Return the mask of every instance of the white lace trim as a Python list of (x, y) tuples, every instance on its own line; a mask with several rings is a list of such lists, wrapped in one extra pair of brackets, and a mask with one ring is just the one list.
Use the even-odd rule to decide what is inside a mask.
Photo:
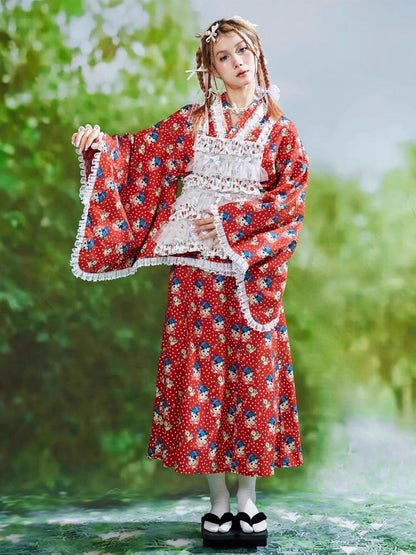
[[(225, 125), (224, 114), (222, 108), (222, 102), (221, 97), (217, 97), (211, 106), (211, 110), (210, 112), (212, 121), (214, 126), (214, 130), (216, 137), (223, 138), (225, 134)], [(209, 120), (207, 117), (206, 124), (205, 133), (208, 137)]]
[(250, 141), (239, 138), (231, 138), (215, 137), (207, 135), (198, 132), (194, 152), (204, 152), (213, 155), (220, 154), (238, 156), (253, 156), (257, 158), (261, 158), (264, 149), (264, 145), (257, 141)]
[[(265, 103), (258, 101), (258, 104), (246, 123), (242, 126), (234, 136), (228, 139), (226, 138), (224, 114), (222, 106), (222, 102), (219, 97), (212, 105), (211, 116), (217, 138), (218, 138), (228, 141), (236, 141), (238, 142), (246, 139), (252, 134), (255, 129), (259, 127), (261, 121), (266, 116), (267, 110)], [(258, 144), (261, 150), (262, 150), (270, 132), (275, 122), (270, 118), (265, 124), (261, 134), (256, 142), (250, 141), (253, 144)]]
[(217, 257), (226, 260), (228, 260), (221, 248), (217, 246), (213, 248), (207, 248), (206, 244), (201, 241), (193, 243), (183, 242), (178, 241), (176, 244), (165, 244), (156, 246), (154, 253), (161, 257), (169, 257), (173, 255), (183, 254), (193, 252), (197, 252), (207, 258)]
[[(243, 125), (232, 139), (242, 139), (247, 138), (258, 125), (265, 114), (265, 108), (263, 103), (258, 103), (258, 104), (246, 123)], [(224, 112), (221, 99), (219, 96), (214, 102), (211, 107), (211, 116), (214, 126), (215, 133), (218, 138), (225, 138), (226, 134), (226, 125), (224, 117)]]
[[(254, 130), (259, 127), (261, 121), (264, 117), (266, 113), (264, 103), (260, 103), (256, 108), (249, 118), (247, 122), (241, 127), (234, 137), (234, 139), (247, 139), (251, 135)], [(258, 143), (261, 144), (260, 141), (257, 140)]]
[(223, 176), (214, 176), (206, 179), (197, 173), (193, 173), (188, 175), (183, 181), (183, 187), (181, 196), (177, 200), (181, 198), (184, 193), (193, 193), (197, 191), (215, 192), (220, 194), (221, 197), (227, 199), (227, 195), (231, 195), (234, 197), (237, 193), (239, 196), (239, 200), (243, 200), (247, 195), (247, 200), (252, 197), (257, 198), (261, 197), (262, 191), (258, 180), (238, 177), (234, 178)]
[(149, 257), (137, 259), (131, 267), (123, 269), (100, 273), (89, 273), (82, 270), (78, 265), (78, 256), (74, 262), (71, 260), (72, 271), (75, 276), (86, 281), (94, 282), (111, 280), (129, 276), (135, 274), (139, 268), (161, 265), (170, 265), (190, 266), (199, 268), (209, 273), (214, 273), (223, 275), (229, 277), (234, 277), (234, 272), (231, 262), (216, 262), (209, 260), (201, 259), (196, 259), (189, 257), (162, 256), (158, 257)]
[[(262, 151), (264, 151), (264, 147), (268, 140), (272, 129), (274, 125), (274, 121), (272, 119), (268, 119), (264, 124), (263, 128), (256, 142), (262, 145)], [(251, 132), (254, 131), (254, 127), (251, 131)]]
[[(222, 181), (221, 191), (228, 189), (228, 182), (230, 182), (230, 189), (235, 190), (237, 182), (250, 181), (260, 182), (261, 169), (260, 160), (249, 156), (244, 157), (221, 154), (213, 156), (200, 152), (195, 155), (193, 168), (194, 174), (199, 174), (202, 178), (220, 180)], [(244, 190), (245, 186), (240, 186), (240, 189)]]

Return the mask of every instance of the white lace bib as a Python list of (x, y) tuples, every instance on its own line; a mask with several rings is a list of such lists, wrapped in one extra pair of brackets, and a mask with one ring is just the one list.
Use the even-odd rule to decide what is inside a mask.
[(221, 100), (217, 99), (210, 108), (216, 136), (208, 136), (208, 120), (199, 128), (195, 142), (192, 172), (184, 178), (182, 192), (172, 206), (172, 214), (156, 239), (155, 254), (163, 256), (193, 252), (200, 252), (203, 257), (212, 257), (227, 258), (219, 244), (215, 248), (210, 247), (212, 240), (202, 241), (195, 232), (193, 222), (200, 218), (209, 217), (213, 206), (218, 206), (231, 202), (237, 202), (260, 199), (262, 195), (261, 180), (263, 169), (261, 165), (264, 147), (273, 126), (273, 121), (268, 119), (256, 141), (246, 140), (254, 130), (259, 127), (266, 112), (263, 102), (258, 105), (248, 120), (233, 138), (226, 138), (225, 124)]

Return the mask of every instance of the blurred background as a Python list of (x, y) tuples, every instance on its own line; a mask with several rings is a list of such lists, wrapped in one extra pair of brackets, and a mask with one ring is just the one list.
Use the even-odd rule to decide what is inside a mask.
[(220, 17), (238, 14), (259, 25), (272, 81), (281, 88), (281, 108), (295, 122), (311, 161), (311, 175), (303, 237), (291, 262), (285, 304), (294, 361), (305, 461), (304, 467), (281, 471), (259, 485), (271, 492), (324, 488), (328, 491), (378, 491), (395, 494), (416, 492), (414, 469), (416, 461), (416, 138), (414, 29), (416, 5), (412, 0), (294, 0), (238, 1), (158, 0), (1, 0), (0, 21), (0, 271), (0, 484), (3, 492), (132, 490), (157, 496), (205, 492), (205, 479), (179, 476), (146, 458), (161, 333), (166, 300), (167, 268), (147, 268), (126, 279), (92, 284), (74, 278), (68, 264), (80, 214), (78, 162), (69, 138), (81, 123), (97, 123), (110, 134), (146, 128), (190, 101), (200, 101), (196, 80), (186, 80), (185, 70), (194, 67), (195, 35)]

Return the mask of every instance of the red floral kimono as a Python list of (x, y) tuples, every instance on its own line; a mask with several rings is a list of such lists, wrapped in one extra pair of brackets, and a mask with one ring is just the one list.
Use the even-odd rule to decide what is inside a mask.
[[(141, 266), (171, 264), (168, 300), (157, 379), (153, 423), (148, 455), (181, 473), (209, 473), (230, 471), (249, 476), (271, 476), (275, 467), (301, 465), (302, 458), (293, 371), (282, 299), (287, 276), (287, 262), (296, 247), (303, 219), (308, 170), (307, 157), (293, 123), (283, 116), (278, 122), (271, 121), (261, 100), (250, 106), (233, 127), (222, 97), (212, 108), (209, 118), (197, 133), (193, 133), (192, 106), (186, 106), (152, 128), (123, 136), (102, 135), (98, 152), (90, 149), (80, 158), (82, 179), (80, 194), (84, 207), (70, 264), (75, 275), (89, 281), (117, 278), (132, 274)], [(213, 214), (220, 244), (216, 250), (199, 244), (188, 222), (207, 213)], [(183, 181), (183, 191), (177, 200), (178, 181)]]

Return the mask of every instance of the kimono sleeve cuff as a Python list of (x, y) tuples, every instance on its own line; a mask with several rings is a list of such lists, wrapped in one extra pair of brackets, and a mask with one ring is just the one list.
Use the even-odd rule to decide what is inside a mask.
[(269, 322), (262, 324), (257, 321), (253, 316), (250, 309), (250, 305), (245, 286), (245, 275), (249, 267), (248, 261), (242, 256), (236, 253), (232, 248), (229, 243), (222, 224), (222, 216), (219, 212), (217, 206), (213, 206), (211, 210), (214, 217), (214, 222), (216, 229), (219, 242), (224, 252), (230, 259), (232, 263), (233, 273), (236, 280), (237, 288), (237, 293), (240, 306), (247, 323), (250, 327), (258, 331), (263, 332), (269, 331), (277, 325), (279, 318), (275, 318)]

